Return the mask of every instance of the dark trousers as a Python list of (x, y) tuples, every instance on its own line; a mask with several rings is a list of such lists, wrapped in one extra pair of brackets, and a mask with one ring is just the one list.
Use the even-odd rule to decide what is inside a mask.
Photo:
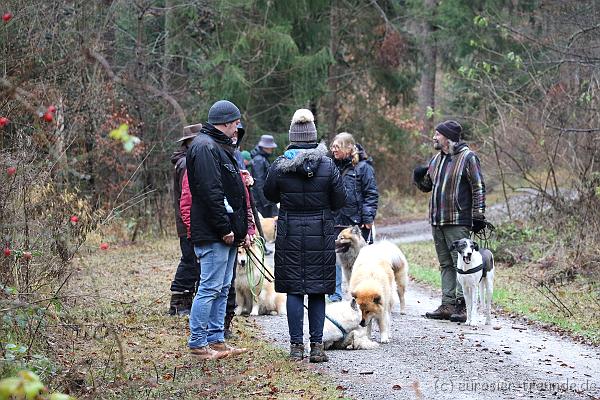
[[(303, 343), (304, 298), (305, 295), (287, 294), (287, 315), (288, 327), (290, 335), (290, 343)], [(325, 294), (308, 294), (308, 311), (310, 343), (321, 343), (322, 339), (325, 317)]]
[(180, 237), (181, 258), (171, 285), (170, 290), (173, 292), (178, 292), (185, 293), (183, 292), (195, 293), (197, 283), (199, 279), (199, 266), (192, 241), (185, 237)]
[(233, 275), (230, 288), (229, 289), (227, 300), (226, 309), (226, 315), (233, 315), (236, 307), (236, 297), (235, 284), (237, 264), (237, 255), (236, 258), (233, 271)]

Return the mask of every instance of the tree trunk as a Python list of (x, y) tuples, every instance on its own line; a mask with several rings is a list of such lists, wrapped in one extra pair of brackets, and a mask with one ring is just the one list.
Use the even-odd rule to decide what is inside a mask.
[(337, 100), (338, 88), (338, 75), (337, 56), (339, 41), (339, 12), (337, 4), (338, 0), (333, 0), (331, 4), (330, 15), (330, 51), (333, 58), (333, 63), (329, 66), (328, 73), (328, 78), (327, 82), (328, 88), (327, 100), (325, 102), (325, 114), (327, 117), (327, 126), (326, 126), (330, 142), (337, 133), (338, 126), (339, 112)]
[(435, 111), (435, 94), (436, 74), (437, 46), (434, 35), (434, 27), (431, 21), (435, 13), (437, 5), (437, 0), (424, 0), (424, 6), (426, 7), (425, 14), (426, 16), (422, 22), (421, 31), (421, 51), (423, 58), (423, 65), (421, 71), (421, 82), (419, 92), (419, 103), (420, 117), (422, 125), (421, 133), (428, 136), (432, 135), (433, 127), (433, 113), (428, 113), (428, 109)]

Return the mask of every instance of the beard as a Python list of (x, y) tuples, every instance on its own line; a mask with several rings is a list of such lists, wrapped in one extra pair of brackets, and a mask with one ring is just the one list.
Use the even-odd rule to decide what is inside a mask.
[(442, 150), (442, 147), (440, 143), (436, 141), (434, 141), (433, 146), (435, 150)]

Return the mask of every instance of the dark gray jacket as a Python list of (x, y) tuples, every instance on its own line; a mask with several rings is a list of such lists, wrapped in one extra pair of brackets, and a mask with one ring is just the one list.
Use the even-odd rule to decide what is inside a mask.
[[(203, 127), (200, 133), (193, 141), (187, 153), (186, 161), (190, 191), (192, 195), (191, 222), (191, 239), (194, 244), (202, 242), (220, 242), (224, 236), (233, 230), (237, 244), (247, 235), (246, 191), (240, 175), (239, 168), (233, 154), (234, 150), (231, 139), (212, 125), (207, 123)], [(228, 213), (224, 202), (225, 197), (233, 211)]]
[(334, 213), (335, 223), (342, 226), (369, 224), (373, 223), (377, 212), (379, 195), (371, 159), (366, 157), (362, 151), (359, 155), (359, 162), (354, 166), (350, 159), (340, 160), (334, 160), (340, 171), (347, 197), (346, 205), (341, 209)]

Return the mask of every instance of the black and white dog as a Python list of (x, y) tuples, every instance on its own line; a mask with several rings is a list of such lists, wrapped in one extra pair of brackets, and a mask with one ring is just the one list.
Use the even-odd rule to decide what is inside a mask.
[(480, 251), (478, 244), (468, 238), (453, 241), (450, 251), (458, 251), (457, 270), (457, 280), (462, 285), (466, 306), (467, 318), (466, 325), (477, 326), (478, 322), (477, 308), (478, 298), (477, 294), (479, 290), (480, 303), (485, 306), (485, 325), (491, 324), (491, 304), (493, 293), (493, 281), (495, 272), (493, 255), (490, 250), (482, 248)]

